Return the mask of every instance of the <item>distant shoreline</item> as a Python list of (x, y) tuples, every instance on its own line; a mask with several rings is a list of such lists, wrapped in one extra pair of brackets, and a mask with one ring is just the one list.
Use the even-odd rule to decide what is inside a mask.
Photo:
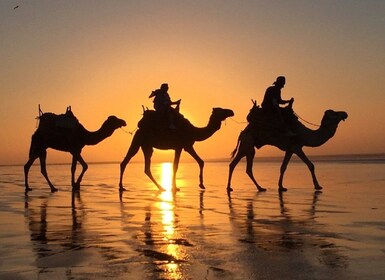
[[(385, 153), (377, 153), (375, 154), (350, 154), (328, 155), (312, 155), (308, 156), (313, 162), (338, 163), (369, 163), (380, 164), (385, 163)], [(254, 161), (265, 162), (281, 162), (283, 158), (283, 154), (282, 156), (260, 157), (256, 156)], [(229, 158), (214, 158), (210, 159), (204, 159), (205, 162), (229, 163), (231, 159)], [(91, 165), (102, 164), (120, 164), (120, 161), (101, 161), (99, 162), (87, 162)], [(70, 162), (59, 162), (57, 163), (49, 163), (46, 165), (70, 165)], [(22, 166), (25, 164), (0, 164), (0, 167), (15, 166)], [(293, 155), (292, 162), (302, 162), (299, 158)], [(192, 159), (185, 159), (180, 162), (190, 163), (188, 162), (196, 162)], [(139, 160), (135, 160), (131, 163), (143, 163), (143, 161)], [(152, 163), (161, 163), (165, 161), (155, 161)], [(39, 165), (39, 162), (36, 162), (35, 165)]]

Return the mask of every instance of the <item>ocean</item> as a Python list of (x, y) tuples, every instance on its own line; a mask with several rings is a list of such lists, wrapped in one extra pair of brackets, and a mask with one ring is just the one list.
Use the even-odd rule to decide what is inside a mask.
[[(119, 163), (90, 164), (80, 191), (73, 193), (70, 184), (70, 164), (48, 165), (48, 175), (59, 191), (51, 194), (37, 164), (32, 167), (30, 173), (30, 186), (34, 189), (25, 196), (23, 166), (0, 166), (0, 223), (0, 279), (254, 279), (383, 279), (385, 275), (385, 156), (315, 157), (316, 172), (323, 192), (314, 192), (310, 174), (305, 165), (296, 160), (289, 164), (284, 181), (287, 192), (281, 194), (277, 191), (280, 163), (277, 159), (255, 159), (254, 174), (260, 185), (267, 188), (267, 192), (259, 193), (245, 173), (245, 163), (241, 162), (234, 171), (231, 195), (226, 192), (228, 161), (206, 161), (204, 171), (205, 191), (198, 188), (198, 165), (193, 162), (181, 162), (176, 182), (180, 190), (175, 194), (169, 191), (159, 192), (143, 172), (145, 164), (137, 162), (128, 164), (123, 181), (127, 191), (120, 194), (118, 190)], [(165, 187), (171, 186), (171, 163), (154, 163), (152, 169), (154, 177)]]

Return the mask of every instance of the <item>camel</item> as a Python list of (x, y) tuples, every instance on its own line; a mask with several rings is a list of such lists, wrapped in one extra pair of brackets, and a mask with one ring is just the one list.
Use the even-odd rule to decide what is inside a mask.
[[(265, 145), (269, 145), (274, 146), (285, 152), (284, 158), (280, 168), (280, 175), (278, 183), (278, 190), (281, 192), (288, 190), (283, 185), (283, 180), (286, 169), (293, 154), (296, 154), (307, 166), (311, 174), (315, 190), (319, 191), (322, 189), (316, 177), (314, 164), (310, 161), (303, 151), (303, 146), (312, 147), (318, 147), (325, 143), (334, 136), (340, 121), (348, 118), (347, 113), (342, 111), (337, 112), (332, 110), (326, 110), (322, 119), (320, 127), (316, 130), (309, 129), (305, 126), (295, 117), (291, 125), (291, 130), (296, 134), (289, 136), (281, 132), (274, 131), (274, 129), (269, 128), (269, 124), (261, 109), (253, 102), (254, 104), (248, 116), (248, 120), (252, 122), (240, 133), (236, 147), (232, 154), (233, 159), (229, 165), (229, 171), (227, 187), (228, 192), (232, 192), (231, 181), (233, 172), (236, 166), (245, 155), (247, 160), (246, 173), (260, 192), (266, 191), (266, 189), (260, 186), (255, 179), (252, 171), (253, 165), (253, 161), (255, 154), (255, 146), (258, 150)], [(249, 117), (254, 119), (254, 121), (249, 120)], [(288, 110), (292, 110), (290, 105)]]
[[(81, 156), (81, 151), (85, 145), (95, 145), (107, 138), (111, 136), (116, 129), (126, 125), (125, 121), (114, 116), (109, 116), (98, 131), (90, 132), (84, 128), (73, 114), (69, 106), (65, 114), (58, 115), (51, 113), (39, 113), (39, 125), (32, 137), (28, 160), (24, 167), (25, 181), (25, 192), (32, 191), (28, 182), (28, 173), (34, 161), (38, 158), (40, 159), (41, 172), (50, 187), (52, 193), (58, 191), (51, 182), (48, 177), (46, 166), (47, 149), (50, 148), (61, 151), (72, 153), (71, 178), (72, 189), (76, 190), (80, 188), (80, 184), (84, 174), (88, 168), (87, 164)], [(82, 170), (75, 182), (75, 174), (77, 162), (81, 163)]]
[(141, 147), (145, 160), (145, 173), (158, 188), (161, 192), (165, 190), (154, 178), (151, 172), (151, 159), (154, 148), (164, 150), (174, 150), (173, 174), (172, 185), (172, 190), (177, 192), (176, 181), (176, 175), (182, 150), (184, 150), (194, 158), (198, 164), (200, 169), (199, 178), (199, 185), (201, 189), (205, 188), (203, 182), (203, 172), (204, 162), (194, 150), (193, 146), (196, 141), (203, 141), (207, 139), (220, 129), (223, 120), (234, 115), (233, 111), (229, 109), (213, 108), (209, 121), (206, 127), (198, 128), (194, 126), (180, 114), (175, 121), (176, 129), (171, 129), (165, 126), (166, 121), (162, 121), (158, 113), (152, 110), (145, 110), (143, 118), (138, 122), (138, 129), (135, 134), (127, 153), (120, 165), (120, 173), (119, 190), (123, 191), (127, 190), (123, 186), (123, 178), (125, 169), (131, 158), (135, 156)]

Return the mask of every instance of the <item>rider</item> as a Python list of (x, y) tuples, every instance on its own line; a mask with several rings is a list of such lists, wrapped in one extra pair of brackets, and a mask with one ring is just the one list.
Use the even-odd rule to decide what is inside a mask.
[(162, 115), (167, 116), (169, 123), (169, 128), (174, 129), (176, 128), (174, 122), (175, 109), (174, 109), (170, 106), (175, 105), (179, 106), (181, 100), (180, 99), (176, 101), (171, 101), (171, 99), (168, 93), (169, 88), (167, 83), (163, 83), (160, 88), (153, 91), (152, 92), (149, 97), (150, 98), (154, 97), (153, 104), (154, 102), (154, 109), (159, 113)]
[[(283, 100), (281, 96), (281, 89), (285, 87), (286, 80), (284, 76), (278, 76), (272, 86), (268, 87), (265, 93), (263, 101), (261, 105), (264, 112), (271, 116), (274, 116), (274, 118), (278, 118), (280, 123), (283, 127), (286, 135), (290, 136), (294, 136), (295, 134), (287, 128), (287, 124), (284, 119), (283, 113), (286, 108), (290, 110), (294, 101), (294, 97), (289, 100)], [(280, 107), (280, 104), (289, 104), (285, 107)]]

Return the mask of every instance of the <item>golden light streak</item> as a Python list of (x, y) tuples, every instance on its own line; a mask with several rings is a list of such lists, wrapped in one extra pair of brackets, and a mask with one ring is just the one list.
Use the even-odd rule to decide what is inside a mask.
[(173, 168), (172, 163), (168, 162), (163, 162), (165, 163), (161, 163), (161, 186), (166, 189), (166, 193), (168, 193), (168, 195), (173, 195), (171, 194), (170, 194), (172, 187), (172, 182)]

